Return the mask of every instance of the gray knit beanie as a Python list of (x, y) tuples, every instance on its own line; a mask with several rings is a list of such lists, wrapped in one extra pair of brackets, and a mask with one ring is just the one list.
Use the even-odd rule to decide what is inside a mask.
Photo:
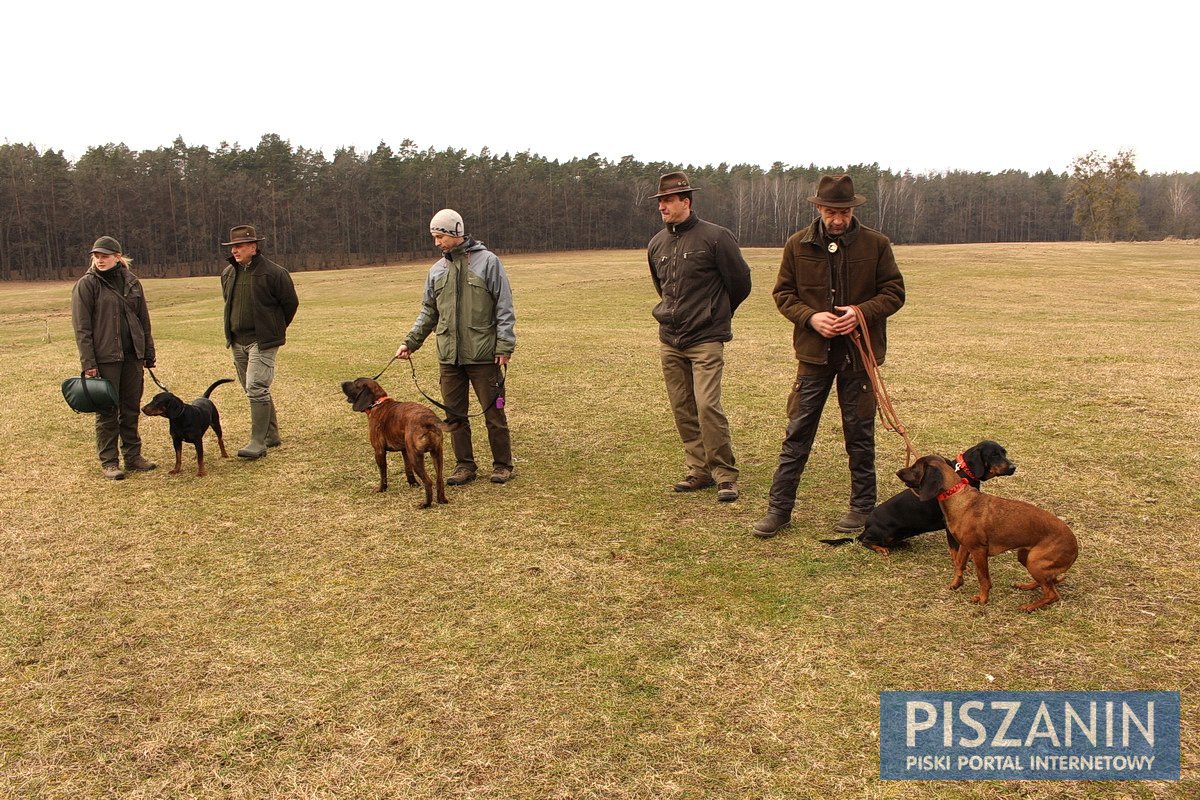
[(444, 209), (437, 212), (430, 221), (430, 233), (440, 233), (458, 237), (465, 237), (463, 220), (460, 214), (452, 209)]

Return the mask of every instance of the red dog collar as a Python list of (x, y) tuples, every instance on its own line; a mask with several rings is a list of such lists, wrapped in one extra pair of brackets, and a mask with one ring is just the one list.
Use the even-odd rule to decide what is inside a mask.
[(980, 482), (980, 479), (976, 476), (975, 476), (965, 462), (963, 454), (959, 453), (956, 458), (957, 467), (963, 474), (972, 481)]
[(958, 484), (940, 493), (937, 497), (937, 501), (943, 501), (956, 494), (969, 485), (968, 479), (963, 477)]
[(384, 396), (380, 397), (372, 404), (365, 409), (364, 413), (370, 414), (371, 411), (382, 403), (390, 398), (385, 394)]

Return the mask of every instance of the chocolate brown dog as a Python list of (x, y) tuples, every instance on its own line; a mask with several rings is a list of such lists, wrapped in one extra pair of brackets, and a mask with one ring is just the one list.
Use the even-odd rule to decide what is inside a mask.
[(204, 462), (203, 437), (210, 427), (215, 432), (222, 458), (229, 457), (224, 445), (219, 412), (209, 396), (215, 388), (226, 383), (232, 383), (232, 379), (227, 378), (216, 381), (199, 398), (186, 405), (180, 398), (168, 391), (159, 392), (142, 409), (142, 413), (151, 416), (163, 416), (169, 420), (169, 427), (175, 453), (175, 466), (168, 474), (175, 475), (181, 472), (182, 443), (186, 441), (194, 445), (197, 457), (197, 477), (204, 477), (207, 473)]
[(1041, 587), (1042, 597), (1021, 607), (1022, 611), (1030, 612), (1059, 600), (1060, 596), (1055, 585), (1075, 561), (1078, 553), (1077, 539), (1069, 527), (1053, 514), (1026, 502), (982, 494), (956, 473), (952, 463), (940, 456), (929, 454), (896, 474), (902, 482), (916, 491), (921, 500), (938, 499), (949, 529), (960, 543), (955, 560), (955, 574), (949, 588), (956, 589), (962, 585), (967, 556), (973, 558), (980, 587), (979, 593), (972, 598), (973, 603), (987, 603), (991, 584), (987, 563), (990, 556), (1017, 549), (1019, 562), (1028, 569), (1033, 581), (1013, 586), (1024, 591)]
[(433, 498), (433, 484), (425, 468), (424, 454), (429, 453), (436, 470), (437, 503), (448, 504), (443, 477), (443, 431), (453, 431), (461, 427), (461, 423), (445, 424), (426, 406), (411, 402), (400, 402), (390, 399), (379, 383), (371, 378), (362, 377), (340, 385), (353, 409), (368, 414), (369, 436), (380, 475), (380, 484), (376, 492), (385, 492), (388, 486), (386, 457), (388, 452), (400, 452), (403, 458), (406, 476), (410, 486), (416, 486), (415, 472), (420, 478), (425, 490), (425, 501), (417, 508), (430, 508)]

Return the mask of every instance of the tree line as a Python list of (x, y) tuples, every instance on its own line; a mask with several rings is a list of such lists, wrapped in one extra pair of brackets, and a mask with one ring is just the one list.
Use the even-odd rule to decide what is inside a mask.
[(822, 174), (848, 172), (869, 201), (857, 215), (899, 243), (945, 243), (1187, 238), (1200, 237), (1200, 173), (1148, 174), (1137, 171), (1129, 151), (1110, 159), (1092, 152), (1075, 160), (1071, 171), (895, 173), (876, 164), (837, 166), (684, 165), (590, 156), (559, 161), (530, 153), (421, 149), (408, 139), (394, 149), (382, 141), (371, 153), (340, 147), (331, 158), (267, 133), (254, 148), (190, 146), (178, 137), (171, 146), (136, 152), (121, 144), (94, 145), (72, 164), (61, 152), (20, 144), (0, 144), (0, 280), (65, 279), (81, 273), (90, 244), (102, 233), (118, 237), (145, 276), (217, 274), (226, 255), (219, 244), (235, 224), (255, 224), (268, 249), (292, 270), (331, 268), (430, 256), (427, 220), (439, 208), (452, 207), (463, 213), (469, 232), (499, 252), (643, 247), (661, 224), (651, 196), (660, 174), (682, 167), (702, 189), (694, 198), (698, 215), (730, 228), (744, 245), (778, 246), (815, 216), (808, 202)]

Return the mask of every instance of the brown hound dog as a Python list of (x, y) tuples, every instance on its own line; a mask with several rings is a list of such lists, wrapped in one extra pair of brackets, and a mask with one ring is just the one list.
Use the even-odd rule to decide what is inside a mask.
[(436, 470), (437, 503), (448, 504), (443, 477), (443, 431), (455, 431), (462, 423), (449, 425), (440, 421), (430, 409), (418, 403), (396, 401), (389, 398), (379, 383), (371, 378), (362, 377), (341, 383), (341, 388), (355, 411), (367, 413), (368, 418), (369, 436), (380, 475), (380, 483), (377, 492), (385, 492), (388, 486), (386, 457), (388, 452), (401, 452), (409, 486), (416, 486), (415, 472), (420, 478), (425, 490), (425, 501), (417, 508), (427, 508), (432, 505), (433, 484), (425, 468), (424, 454), (429, 453)]
[(980, 589), (971, 601), (981, 604), (987, 603), (991, 584), (987, 563), (990, 557), (1017, 548), (1019, 562), (1028, 569), (1034, 581), (1014, 584), (1015, 588), (1026, 590), (1041, 588), (1043, 594), (1038, 599), (1021, 607), (1022, 611), (1030, 612), (1059, 600), (1060, 596), (1055, 585), (1076, 560), (1078, 549), (1076, 537), (1068, 526), (1053, 514), (1026, 502), (981, 493), (956, 473), (951, 462), (940, 456), (930, 455), (921, 458), (910, 467), (898, 471), (897, 476), (923, 500), (936, 498), (940, 504), (949, 530), (961, 543), (956, 555), (954, 577), (949, 588), (956, 589), (962, 585), (967, 556), (973, 558)]

